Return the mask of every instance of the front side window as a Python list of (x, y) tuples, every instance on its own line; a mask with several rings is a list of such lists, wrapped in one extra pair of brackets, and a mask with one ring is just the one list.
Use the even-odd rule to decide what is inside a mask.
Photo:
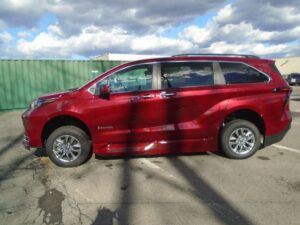
[(220, 63), (221, 68), (225, 78), (226, 84), (230, 84), (249, 83), (253, 83), (264, 82), (268, 81), (268, 77), (267, 76), (252, 68), (244, 64), (240, 63), (239, 63), (223, 62), (225, 63)]
[(99, 94), (99, 91), (102, 86), (107, 85), (109, 86), (112, 93), (129, 92), (148, 90), (152, 90), (152, 65), (137, 65), (139, 66), (134, 66), (117, 72), (111, 75), (110, 75), (102, 80), (97, 84), (96, 93)]
[(177, 62), (175, 63), (165, 63), (161, 65), (161, 86), (164, 90), (164, 88), (172, 88), (198, 86), (213, 85), (213, 74), (212, 63), (204, 62)]

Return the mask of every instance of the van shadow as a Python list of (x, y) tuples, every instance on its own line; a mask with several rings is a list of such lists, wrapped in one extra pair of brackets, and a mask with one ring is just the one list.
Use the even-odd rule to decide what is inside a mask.
[(194, 190), (193, 194), (198, 198), (198, 202), (208, 207), (216, 219), (222, 223), (228, 225), (251, 225), (253, 224), (249, 218), (240, 211), (239, 212), (238, 208), (230, 203), (220, 194), (212, 187), (202, 178), (189, 166), (182, 160), (178, 158), (174, 158), (169, 160), (170, 164), (185, 178)]
[[(133, 155), (129, 154), (124, 156), (111, 156), (97, 155), (93, 156), (98, 160), (122, 160), (145, 158), (149, 159), (160, 158), (172, 158), (182, 156), (195, 156), (208, 155), (208, 153), (206, 152), (195, 152), (193, 153), (172, 153), (164, 154), (146, 155)], [(213, 153), (221, 156), (223, 156), (222, 152), (215, 152)]]

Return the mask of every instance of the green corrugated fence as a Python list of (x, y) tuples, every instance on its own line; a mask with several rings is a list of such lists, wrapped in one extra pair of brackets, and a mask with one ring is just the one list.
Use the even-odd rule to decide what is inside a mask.
[(85, 60), (0, 60), (0, 110), (4, 110), (26, 108), (33, 99), (42, 94), (52, 92), (61, 91), (76, 87), (79, 87), (93, 78), (113, 67), (118, 65), (123, 62), (115, 61)]

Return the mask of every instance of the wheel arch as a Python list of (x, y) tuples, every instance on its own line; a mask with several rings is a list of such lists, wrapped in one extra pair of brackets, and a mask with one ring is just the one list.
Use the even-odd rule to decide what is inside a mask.
[(246, 120), (254, 124), (258, 129), (264, 138), (266, 130), (266, 125), (262, 115), (256, 111), (251, 109), (243, 108), (240, 109), (237, 109), (232, 111), (225, 116), (220, 126), (221, 129), (218, 131), (220, 132), (222, 128), (223, 127), (230, 121), (231, 121), (234, 119), (241, 119)]
[(72, 125), (77, 127), (81, 129), (88, 135), (91, 140), (92, 138), (91, 132), (88, 126), (80, 119), (75, 116), (71, 115), (59, 115), (57, 116), (56, 116), (47, 121), (45, 125), (43, 127), (41, 134), (41, 139), (43, 146), (44, 147), (45, 147), (45, 143), (51, 133), (56, 129), (63, 126)]
[(258, 129), (261, 134), (264, 143), (266, 129), (265, 120), (264, 122), (263, 116), (256, 111), (251, 109), (245, 108), (241, 108), (233, 110), (226, 115), (221, 123), (219, 127), (218, 136), (218, 148), (221, 149), (222, 149), (221, 144), (221, 133), (223, 128), (224, 128), (227, 123), (235, 119), (242, 119), (250, 122), (254, 124)]

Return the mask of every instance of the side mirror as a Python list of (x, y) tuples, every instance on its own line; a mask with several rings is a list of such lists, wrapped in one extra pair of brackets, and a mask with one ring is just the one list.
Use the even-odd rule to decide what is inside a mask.
[(110, 100), (110, 89), (109, 85), (105, 85), (101, 87), (100, 90), (100, 98)]

